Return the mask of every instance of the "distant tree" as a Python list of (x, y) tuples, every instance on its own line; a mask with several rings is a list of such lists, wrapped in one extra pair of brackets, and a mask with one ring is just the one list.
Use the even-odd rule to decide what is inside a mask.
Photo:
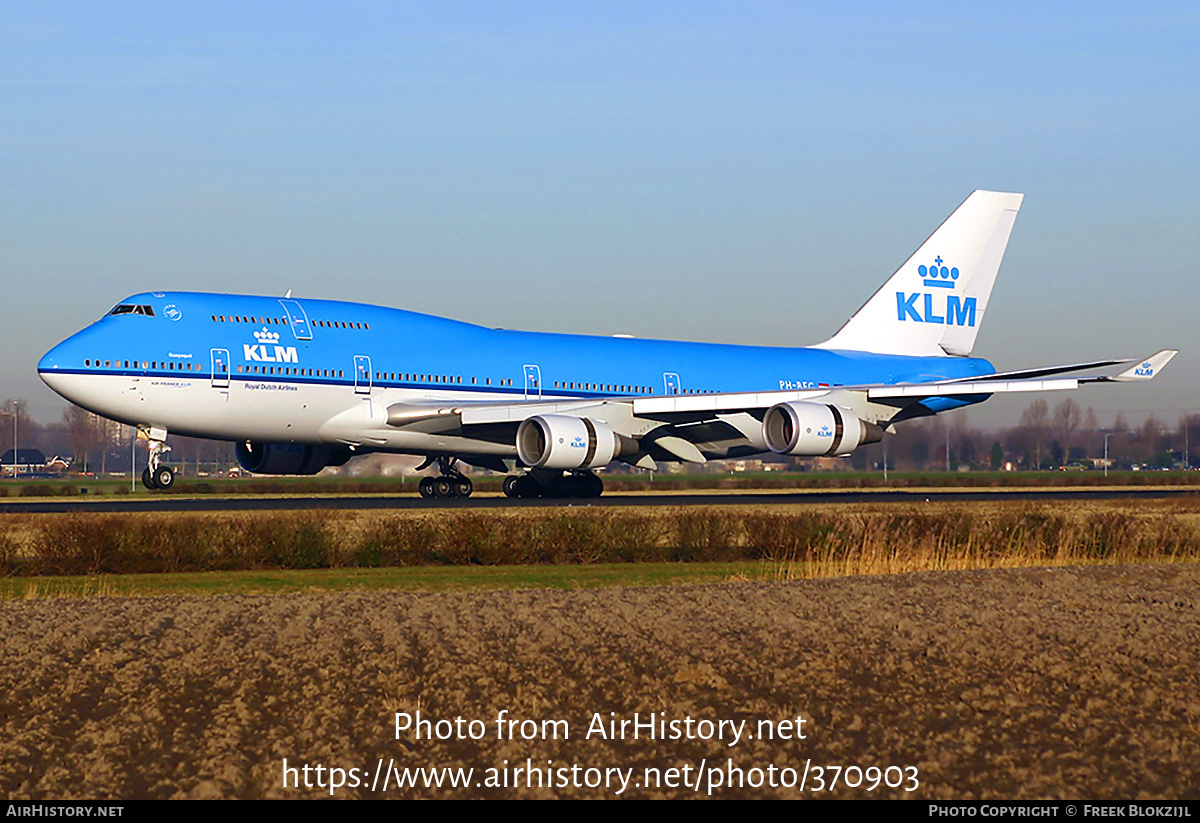
[(955, 464), (966, 464), (973, 467), (978, 457), (977, 445), (978, 433), (970, 428), (968, 412), (964, 409), (954, 412), (951, 416), (953, 423), (950, 429), (950, 441)]
[(998, 471), (1001, 467), (1003, 462), (1004, 450), (999, 440), (993, 442), (990, 452), (990, 463), (992, 471)]
[(1067, 462), (1067, 453), (1059, 439), (1054, 439), (1050, 442), (1048, 452), (1051, 466), (1059, 465), (1063, 465)]
[(83, 409), (72, 404), (63, 413), (63, 424), (67, 431), (73, 463), (76, 468), (83, 470), (87, 469), (90, 454), (100, 440), (100, 433), (95, 423), (95, 416)]
[(931, 444), (936, 434), (934, 418), (921, 419), (906, 421), (896, 427), (896, 433), (889, 442), (889, 465), (896, 466), (903, 471), (926, 470), (931, 451)]
[[(28, 415), (28, 402), (22, 399), (7, 399), (2, 407), (3, 414), (0, 418), (0, 452), (6, 451), (11, 448), (32, 448), (37, 446), (37, 433), (40, 428), (32, 420)], [(16, 422), (16, 437), (18, 442), (14, 443), (14, 418)]]
[(1190, 467), (1196, 465), (1196, 461), (1192, 456), (1196, 450), (1197, 442), (1197, 435), (1200, 435), (1200, 415), (1183, 414), (1180, 423), (1180, 433), (1182, 454), (1185, 465)]
[(1137, 459), (1141, 462), (1149, 462), (1153, 461), (1162, 462), (1160, 456), (1164, 450), (1164, 438), (1165, 428), (1160, 420), (1155, 415), (1151, 414), (1145, 420), (1136, 435), (1136, 450)]
[(1040, 399), (1033, 402), (1022, 414), (1020, 421), (1020, 425), (1028, 430), (1030, 434), (1035, 454), (1035, 467), (1040, 470), (1042, 466), (1042, 447), (1045, 440), (1048, 428), (1048, 403), (1044, 400)]
[(1082, 415), (1079, 406), (1073, 399), (1067, 398), (1055, 406), (1053, 414), (1054, 429), (1060, 443), (1063, 455), (1060, 462), (1070, 462), (1070, 451), (1074, 434), (1079, 427)]
[(1108, 433), (1108, 457), (1116, 465), (1127, 464), (1134, 462), (1132, 454), (1133, 450), (1131, 442), (1132, 438), (1129, 425), (1123, 413), (1118, 413), (1112, 428)]
[(1094, 444), (1096, 433), (1099, 428), (1098, 420), (1093, 407), (1088, 407), (1084, 417), (1083, 427), (1085, 435), (1085, 457), (1089, 459), (1094, 458)]

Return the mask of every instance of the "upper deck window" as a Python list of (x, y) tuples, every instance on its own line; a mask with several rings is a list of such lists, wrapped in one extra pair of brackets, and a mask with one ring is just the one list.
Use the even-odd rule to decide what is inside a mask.
[(152, 306), (147, 305), (118, 304), (109, 313), (110, 315), (133, 314), (137, 314), (149, 316), (155, 316)]

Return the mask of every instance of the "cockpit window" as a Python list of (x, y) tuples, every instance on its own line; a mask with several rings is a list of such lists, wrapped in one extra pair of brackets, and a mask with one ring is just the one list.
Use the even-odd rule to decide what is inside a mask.
[(118, 304), (109, 313), (110, 315), (133, 314), (139, 314), (149, 316), (155, 316), (152, 306), (146, 305)]

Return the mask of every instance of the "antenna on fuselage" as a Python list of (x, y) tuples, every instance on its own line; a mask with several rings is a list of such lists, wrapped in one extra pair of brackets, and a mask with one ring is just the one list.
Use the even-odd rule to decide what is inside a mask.
[(285, 294), (285, 299), (290, 299), (292, 296), (292, 289), (288, 289), (286, 293)]

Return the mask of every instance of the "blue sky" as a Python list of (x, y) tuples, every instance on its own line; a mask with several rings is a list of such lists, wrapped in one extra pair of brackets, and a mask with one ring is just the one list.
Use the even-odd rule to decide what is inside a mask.
[[(1096, 388), (1075, 396), (1108, 422), (1119, 409), (1136, 418), (1153, 409), (1173, 423), (1182, 408), (1200, 408), (1199, 286), (1200, 76), (1200, 12), (1189, 4), (651, 3), (115, 3), (6, 4), (0, 7), (0, 321), (7, 355), (0, 364), (0, 397), (27, 397), (38, 419), (56, 420), (63, 403), (35, 378), (37, 357), (129, 293), (151, 289), (195, 289), (339, 298), (398, 306), (493, 326), (798, 346), (827, 338), (973, 188), (1021, 191), (1027, 195), (975, 352), (1004, 368), (1184, 350), (1150, 389)], [(993, 401), (970, 414), (979, 425), (1013, 424), (1028, 399)]]

